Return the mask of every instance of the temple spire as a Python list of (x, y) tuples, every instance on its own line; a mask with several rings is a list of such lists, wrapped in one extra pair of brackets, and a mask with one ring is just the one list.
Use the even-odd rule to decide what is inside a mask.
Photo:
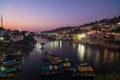
[(3, 27), (3, 18), (1, 13), (1, 27)]

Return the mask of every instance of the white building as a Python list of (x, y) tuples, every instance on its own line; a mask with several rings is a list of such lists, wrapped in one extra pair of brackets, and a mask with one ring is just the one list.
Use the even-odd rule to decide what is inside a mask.
[(23, 36), (21, 35), (11, 35), (11, 40), (15, 42), (18, 41), (23, 40)]

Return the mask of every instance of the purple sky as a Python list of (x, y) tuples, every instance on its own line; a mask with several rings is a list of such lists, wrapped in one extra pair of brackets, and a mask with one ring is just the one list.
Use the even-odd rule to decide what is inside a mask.
[(31, 31), (39, 31), (48, 30), (60, 27), (71, 26), (77, 26), (94, 21), (99, 20), (106, 18), (112, 18), (112, 17), (120, 15), (120, 4), (119, 6), (120, 0), (0, 0), (0, 14), (2, 14), (4, 19), (4, 27), (8, 29), (19, 29)]

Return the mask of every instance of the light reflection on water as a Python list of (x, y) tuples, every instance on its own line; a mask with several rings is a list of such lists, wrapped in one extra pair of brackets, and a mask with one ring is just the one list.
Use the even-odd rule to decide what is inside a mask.
[[(100, 49), (102, 48), (100, 48), (95, 46), (95, 47), (86, 46), (81, 44), (76, 43), (72, 43), (68, 41), (64, 42), (66, 41), (47, 41), (49, 40), (42, 38), (38, 37), (35, 39), (39, 42), (35, 45), (35, 50), (33, 50), (37, 53), (41, 54), (43, 50), (40, 49), (41, 47), (40, 43), (42, 42), (46, 43), (45, 45), (46, 49), (54, 51), (58, 52), (57, 53), (58, 55), (60, 51), (61, 53), (59, 54), (64, 55), (66, 55), (67, 57), (67, 55), (72, 57), (73, 55), (77, 54), (77, 56), (80, 62), (91, 62), (93, 65), (98, 66), (102, 64), (103, 65), (107, 64), (111, 65), (114, 64), (115, 61), (120, 60), (120, 56), (119, 52), (115, 52), (114, 50), (109, 50), (105, 48)], [(72, 58), (75, 59), (75, 57)], [(76, 54), (73, 54), (74, 53)]]
[[(108, 49), (94, 46), (89, 46), (76, 43), (74, 43), (67, 41), (49, 41), (45, 39), (38, 37), (34, 38), (38, 41), (36, 44), (34, 49), (33, 52), (32, 51), (28, 57), (27, 55), (27, 59), (26, 57), (21, 65), (23, 71), (19, 74), (21, 78), (20, 80), (35, 80), (31, 78), (34, 77), (38, 79), (40, 79), (40, 66), (43, 65), (47, 65), (45, 64), (47, 63), (42, 60), (43, 56), (43, 54), (42, 56), (43, 50), (39, 48), (41, 48), (40, 42), (41, 43), (45, 42), (45, 49), (50, 50), (55, 54), (55, 56), (59, 57), (63, 59), (66, 57), (68, 57), (70, 60), (72, 64), (78, 64), (82, 62), (87, 62), (92, 66), (93, 66), (94, 69), (97, 74), (97, 72), (100, 73), (108, 73), (115, 72), (120, 73), (120, 67), (119, 69), (120, 63), (120, 52), (117, 50)], [(29, 76), (30, 75), (32, 76)]]
[(96, 51), (95, 60), (94, 61), (96, 66), (99, 65), (100, 55), (99, 51)]
[[(72, 43), (68, 41), (47, 41), (49, 40), (42, 38), (38, 37), (35, 39), (39, 42), (35, 45), (35, 50), (33, 51), (36, 51), (38, 53), (42, 53), (42, 50), (40, 49), (41, 47), (40, 43), (42, 42), (46, 43), (45, 45), (46, 49), (55, 51), (55, 53), (56, 51), (58, 55), (60, 51), (61, 52), (63, 52), (59, 54), (64, 55), (68, 56), (66, 55), (73, 57), (71, 56), (77, 54), (77, 56), (79, 60), (79, 61), (90, 62), (91, 60), (92, 64), (95, 64), (93, 65), (97, 66), (101, 64), (110, 64), (112, 65), (115, 61), (120, 60), (120, 56), (119, 52), (115, 51), (116, 50), (111, 50), (104, 48), (100, 48), (95, 46), (93, 47), (94, 46), (90, 47), (92, 46), (87, 46), (80, 44), (76, 43)], [(75, 59), (74, 56), (73, 59)], [(66, 54), (67, 53), (69, 54)]]
[(116, 55), (118, 55), (112, 51), (108, 51), (108, 49), (104, 49), (103, 61), (104, 63), (108, 63), (109, 60), (109, 64), (110, 64), (114, 63), (115, 59), (116, 57), (117, 59)]
[(80, 44), (78, 46), (78, 53), (79, 59), (84, 60), (85, 48), (85, 46)]
[(62, 41), (59, 41), (59, 47), (61, 50), (62, 46)]
[(106, 49), (104, 49), (103, 60), (103, 61), (105, 64), (108, 59), (108, 50)]

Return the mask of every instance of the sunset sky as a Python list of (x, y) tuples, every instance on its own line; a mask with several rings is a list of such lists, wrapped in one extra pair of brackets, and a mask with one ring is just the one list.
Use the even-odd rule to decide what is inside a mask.
[(60, 27), (71, 26), (77, 26), (94, 21), (99, 20), (106, 18), (112, 18), (112, 17), (120, 15), (120, 0), (0, 0), (0, 14), (2, 14), (4, 22), (4, 27), (7, 29), (18, 29), (32, 31), (39, 31), (48, 30)]

